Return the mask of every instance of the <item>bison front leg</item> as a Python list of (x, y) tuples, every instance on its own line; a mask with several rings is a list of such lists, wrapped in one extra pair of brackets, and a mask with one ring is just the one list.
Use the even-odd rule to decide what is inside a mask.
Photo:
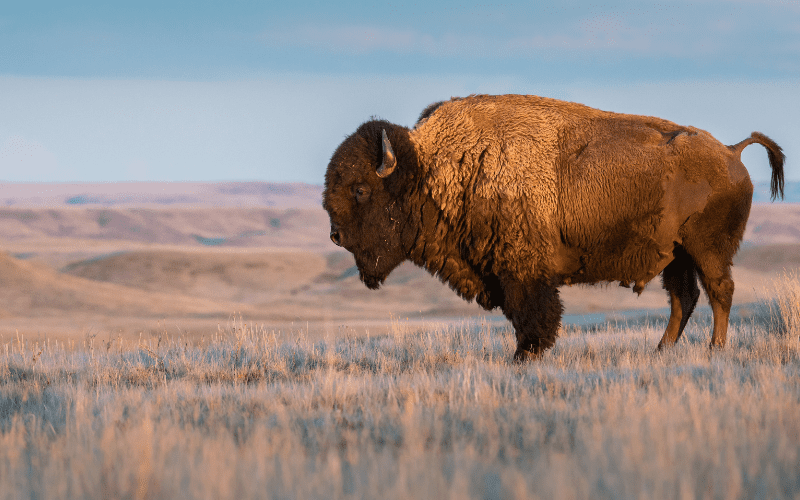
[(505, 287), (505, 302), (503, 308), (504, 313), (514, 326), (517, 340), (517, 347), (514, 357), (515, 361), (520, 362), (537, 358), (547, 349), (554, 345), (560, 324), (563, 308), (559, 295), (558, 289), (550, 283), (542, 282), (536, 282), (530, 285), (515, 284)]

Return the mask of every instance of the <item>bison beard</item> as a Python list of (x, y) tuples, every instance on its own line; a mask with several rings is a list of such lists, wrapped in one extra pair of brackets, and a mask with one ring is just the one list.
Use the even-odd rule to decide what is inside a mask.
[[(370, 266), (357, 260), (356, 263), (359, 273), (360, 280), (370, 289), (375, 290), (379, 289), (392, 270), (391, 269), (384, 272), (381, 272), (377, 269), (380, 262), (380, 256), (378, 256), (373, 259), (374, 265)], [(370, 272), (365, 269), (372, 267), (372, 271)]]
[(385, 280), (385, 277), (378, 277), (367, 275), (365, 275), (363, 271), (359, 271), (360, 275), (360, 280), (370, 289), (375, 290), (379, 289), (382, 284)]
[(362, 282), (376, 290), (396, 266), (408, 259), (437, 276), (466, 300), (476, 300), (487, 311), (499, 306), (515, 328), (517, 340), (516, 360), (535, 358), (555, 343), (563, 310), (557, 287), (579, 283), (619, 282), (639, 293), (659, 273), (670, 300), (671, 315), (659, 348), (674, 344), (680, 337), (699, 297), (698, 279), (709, 297), (715, 320), (710, 346), (724, 346), (734, 286), (729, 268), (742, 239), (752, 200), (752, 184), (739, 156), (746, 146), (757, 142), (767, 149), (772, 171), (772, 196), (783, 195), (783, 153), (778, 145), (758, 131), (734, 146), (724, 146), (705, 131), (656, 118), (605, 112), (577, 104), (532, 96), (511, 95), (457, 98), (427, 107), (412, 130), (377, 119), (364, 123), (335, 150), (326, 173), (323, 203), (331, 218), (331, 239), (354, 254)]

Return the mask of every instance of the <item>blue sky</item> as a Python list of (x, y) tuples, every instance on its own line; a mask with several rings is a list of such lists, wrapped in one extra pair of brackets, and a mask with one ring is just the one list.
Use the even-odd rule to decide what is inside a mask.
[[(469, 93), (530, 93), (577, 101), (604, 109), (657, 116), (707, 129), (725, 143), (735, 143), (759, 129), (785, 147), (789, 179), (800, 179), (800, 168), (793, 168), (800, 148), (800, 1), (698, 1), (689, 3), (621, 2), (488, 3), (298, 2), (207, 1), (179, 2), (47, 2), (10, 0), (0, 9), (0, 178), (8, 181), (241, 180), (321, 182), (332, 149), (361, 122), (374, 115), (409, 126), (427, 103)], [(755, 179), (767, 179), (766, 153), (754, 146), (745, 151), (744, 160)]]

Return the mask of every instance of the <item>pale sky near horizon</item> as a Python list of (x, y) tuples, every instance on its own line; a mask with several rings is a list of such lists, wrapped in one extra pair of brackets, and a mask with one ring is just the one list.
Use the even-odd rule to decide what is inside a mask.
[[(110, 182), (126, 180), (178, 181), (243, 180), (288, 181), (320, 184), (332, 150), (360, 123), (375, 115), (403, 125), (412, 125), (421, 109), (430, 102), (468, 93), (530, 93), (572, 100), (614, 111), (653, 115), (706, 129), (726, 144), (738, 142), (757, 129), (785, 147), (788, 179), (800, 180), (800, 92), (800, 2), (778, 0), (704, 1), (665, 4), (638, 0), (605, 4), (563, 0), (552, 6), (541, 4), (440, 2), (434, 4), (353, 2), (338, 4), (330, 2), (59, 2), (13, 1), (0, 10), (0, 181), (47, 181)], [(744, 160), (755, 180), (768, 179), (766, 153), (754, 145), (745, 151)]]

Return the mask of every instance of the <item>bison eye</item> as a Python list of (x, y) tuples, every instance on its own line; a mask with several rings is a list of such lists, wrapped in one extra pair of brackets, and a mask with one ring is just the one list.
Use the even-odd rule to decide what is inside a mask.
[(354, 186), (353, 192), (356, 199), (360, 204), (368, 200), (371, 192), (369, 187), (365, 185)]

